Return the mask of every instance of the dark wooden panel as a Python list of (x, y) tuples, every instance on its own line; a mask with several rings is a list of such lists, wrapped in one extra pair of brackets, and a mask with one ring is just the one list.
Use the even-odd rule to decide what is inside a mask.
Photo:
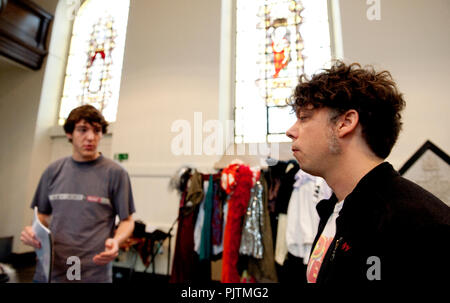
[(49, 26), (53, 16), (41, 8), (31, 1), (27, 0), (0, 0), (0, 54), (28, 67), (36, 70), (41, 68), (43, 60), (48, 53), (46, 45), (46, 41), (48, 36)]
[(3, 9), (5, 8), (7, 0), (0, 0), (0, 14), (1, 14)]
[(8, 8), (2, 15), (2, 20), (12, 25), (16, 30), (18, 32), (17, 35), (25, 35), (35, 40), (38, 33), (41, 21), (40, 17), (36, 15), (31, 12), (24, 9), (13, 2), (8, 2)]

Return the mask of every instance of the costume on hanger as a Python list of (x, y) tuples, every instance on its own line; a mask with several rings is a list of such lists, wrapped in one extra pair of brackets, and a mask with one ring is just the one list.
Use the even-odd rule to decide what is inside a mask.
[[(200, 249), (202, 237), (202, 234), (203, 226), (205, 222), (205, 207), (204, 207), (207, 195), (206, 193), (204, 196), (203, 194), (203, 199), (198, 205), (198, 209), (194, 230), (194, 249), (197, 254), (200, 255)], [(206, 181), (203, 184), (203, 192), (207, 193), (209, 187), (208, 183), (210, 182)]]
[[(281, 213), (286, 214), (295, 179), (295, 175), (299, 169), (298, 161), (292, 160), (287, 161), (279, 161), (274, 165), (269, 167), (266, 175), (269, 191), (268, 190), (269, 208), (272, 231), (272, 237), (276, 244), (278, 228), (278, 215)], [(285, 229), (281, 228), (280, 232), (284, 234)]]
[(192, 281), (194, 277), (196, 257), (194, 250), (194, 228), (198, 211), (198, 207), (196, 207), (201, 201), (203, 199), (202, 178), (201, 174), (196, 171), (191, 176), (182, 195), (180, 202), (179, 217), (177, 230), (176, 243), (171, 276), (169, 282), (172, 283), (182, 283)]
[(227, 193), (231, 193), (231, 197), (228, 201), (228, 206), (227, 223), (225, 227), (223, 256), (222, 263), (222, 282), (227, 283), (240, 283), (240, 278), (237, 266), (239, 255), (239, 249), (241, 237), (242, 225), (242, 219), (245, 214), (250, 196), (250, 191), (253, 185), (252, 183), (253, 173), (247, 165), (232, 164), (222, 171), (223, 181), (222, 185)]
[(281, 267), (288, 252), (285, 238), (286, 230), (286, 215), (289, 202), (295, 180), (295, 175), (299, 169), (299, 166), (296, 160), (290, 160), (288, 161), (279, 161), (274, 165), (269, 167), (268, 172), (268, 183), (276, 186), (271, 186), (269, 206), (273, 241), (274, 242), (275, 260), (278, 260), (275, 265), (278, 273), (278, 278), (282, 278), (282, 267)]
[(211, 226), (212, 230), (212, 241), (213, 245), (222, 245), (223, 225), (223, 205), (222, 201), (224, 201), (226, 197), (223, 197), (222, 190), (220, 184), (220, 180), (219, 183), (214, 180), (213, 187), (213, 209)]
[(201, 232), (200, 256), (200, 260), (208, 260), (211, 258), (212, 248), (211, 230), (212, 226), (211, 227), (213, 204), (214, 195), (213, 188), (214, 188), (213, 183), (213, 177), (211, 174), (209, 178), (207, 193), (204, 203), (204, 221)]
[(277, 231), (277, 235), (275, 249), (275, 260), (279, 265), (283, 265), (284, 261), (285, 258), (288, 252), (288, 249), (286, 239), (287, 217), (288, 216), (284, 213), (279, 213), (278, 216)]
[(309, 255), (311, 251), (313, 242), (317, 232), (319, 221), (319, 217), (316, 208), (318, 202), (324, 199), (329, 199), (332, 193), (332, 191), (323, 178), (314, 176), (307, 173), (300, 169), (295, 176), (296, 181), (293, 186), (293, 190), (288, 208), (287, 217), (286, 240), (289, 253), (296, 257), (302, 258), (305, 265), (308, 264)]
[(196, 169), (193, 174), (191, 176), (188, 183), (188, 190), (186, 200), (186, 204), (182, 206), (184, 214), (186, 214), (195, 209), (196, 211), (196, 206), (203, 200), (204, 196), (202, 176)]
[[(180, 213), (179, 217), (174, 255), (173, 260), (171, 276), (169, 282), (172, 283), (184, 283), (192, 280), (192, 274), (194, 270), (193, 266), (194, 264), (194, 239), (193, 235), (194, 231), (195, 217), (194, 211), (190, 211), (185, 215), (183, 215), (183, 209), (181, 206), (179, 212)], [(182, 196), (180, 203), (180, 205), (184, 205), (187, 194), (186, 191)]]
[(262, 230), (264, 226), (263, 196), (263, 187), (259, 178), (251, 190), (251, 195), (248, 206), (244, 221), (240, 247), (240, 254), (245, 255), (249, 255), (259, 259), (263, 258)]

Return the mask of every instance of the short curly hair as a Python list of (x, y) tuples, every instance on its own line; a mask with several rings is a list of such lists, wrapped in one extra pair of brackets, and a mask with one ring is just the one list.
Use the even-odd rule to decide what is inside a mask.
[(389, 155), (397, 139), (402, 126), (401, 117), (401, 112), (405, 106), (405, 102), (394, 81), (388, 71), (376, 72), (372, 65), (363, 69), (358, 62), (347, 65), (341, 61), (336, 61), (331, 68), (325, 69), (320, 73), (313, 75), (309, 81), (305, 75), (301, 76), (292, 96), (289, 102), (295, 112), (308, 106), (315, 108), (328, 107), (335, 115), (329, 119), (332, 121), (340, 115), (351, 109), (357, 110), (359, 116), (359, 122), (362, 127), (362, 135), (374, 154), (383, 159)]
[(108, 123), (104, 117), (98, 109), (91, 105), (83, 105), (73, 109), (70, 113), (63, 126), (65, 133), (72, 134), (74, 130), (75, 126), (79, 121), (84, 120), (90, 124), (94, 123), (98, 123), (101, 125), (103, 135), (107, 132)]

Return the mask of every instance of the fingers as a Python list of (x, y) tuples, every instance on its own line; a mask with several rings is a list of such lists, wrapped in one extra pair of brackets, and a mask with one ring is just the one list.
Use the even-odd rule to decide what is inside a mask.
[(98, 265), (105, 265), (111, 262), (112, 261), (118, 256), (118, 252), (114, 253), (103, 252), (93, 257), (93, 262)]
[(113, 248), (114, 244), (110, 242), (106, 242), (105, 245), (106, 250), (111, 250)]
[(113, 238), (108, 238), (105, 242), (105, 246), (106, 250), (110, 250), (115, 251), (113, 250), (118, 250), (118, 244), (117, 240), (116, 240)]
[(112, 255), (118, 253), (119, 249), (119, 246), (117, 240), (113, 239), (114, 238), (110, 238), (105, 241), (105, 250), (102, 254), (108, 253), (106, 254)]
[(102, 252), (93, 257), (93, 261), (98, 265), (103, 265), (107, 264), (115, 259), (118, 255), (118, 243), (116, 239), (112, 238), (108, 238), (105, 242), (105, 251)]
[(111, 258), (111, 257), (113, 258), (117, 256), (118, 254), (118, 252), (114, 251), (105, 251), (103, 252), (102, 252), (98, 254), (97, 255), (97, 256), (107, 258)]
[(31, 226), (26, 226), (22, 232), (20, 237), (21, 241), (25, 244), (33, 247), (37, 249), (41, 248), (40, 242), (39, 241), (36, 237), (34, 232), (33, 231)]

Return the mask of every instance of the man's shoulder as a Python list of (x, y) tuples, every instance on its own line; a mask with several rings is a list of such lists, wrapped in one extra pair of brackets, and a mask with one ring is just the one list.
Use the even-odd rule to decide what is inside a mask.
[(446, 224), (450, 224), (450, 208), (441, 200), (430, 192), (419, 185), (399, 175), (387, 181), (386, 186), (379, 189), (379, 193), (385, 201), (389, 204), (388, 207), (394, 211), (399, 213), (403, 216), (408, 217), (412, 220), (415, 218), (423, 222), (428, 221), (438, 222)]
[(433, 194), (424, 188), (414, 182), (399, 175), (392, 180), (391, 184), (391, 188), (386, 188), (392, 190), (393, 195), (399, 199), (415, 200), (420, 201), (432, 203), (442, 204), (446, 204)]
[(71, 157), (70, 156), (66, 156), (58, 159), (54, 161), (48, 165), (46, 170), (49, 171), (55, 171), (60, 169), (66, 164), (69, 162)]
[(101, 165), (111, 171), (117, 173), (122, 173), (127, 172), (126, 168), (120, 163), (109, 158), (103, 156), (102, 159)]

